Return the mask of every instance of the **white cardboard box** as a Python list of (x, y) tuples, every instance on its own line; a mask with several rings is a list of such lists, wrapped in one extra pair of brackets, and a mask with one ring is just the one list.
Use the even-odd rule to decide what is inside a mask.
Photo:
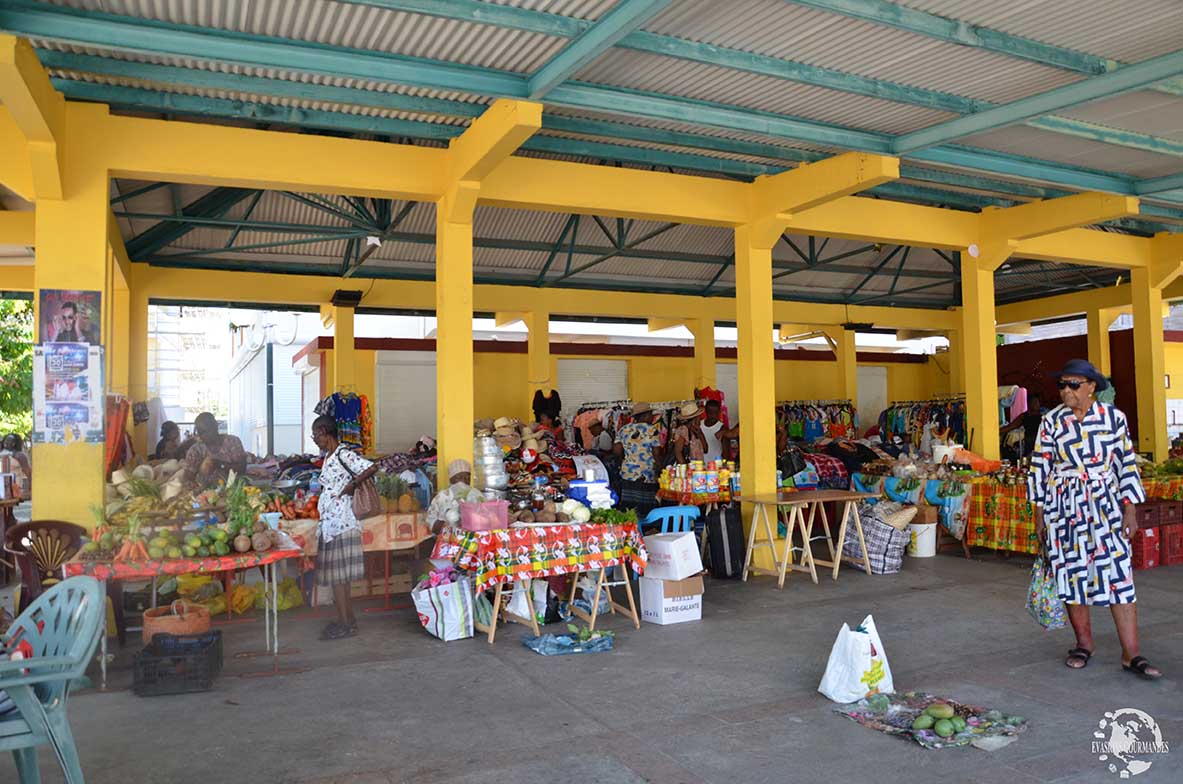
[(682, 580), (663, 580), (646, 577), (640, 577), (640, 601), (643, 621), (665, 625), (701, 620), (704, 585), (701, 574)]
[(703, 567), (697, 542), (693, 532), (654, 534), (644, 537), (645, 546), (648, 552), (648, 561), (644, 573), (646, 577), (663, 580), (681, 580), (701, 572)]

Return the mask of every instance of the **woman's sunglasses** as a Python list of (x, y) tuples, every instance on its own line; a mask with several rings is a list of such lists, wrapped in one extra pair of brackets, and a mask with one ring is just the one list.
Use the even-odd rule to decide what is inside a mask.
[(1088, 382), (1074, 381), (1066, 381), (1061, 380), (1057, 384), (1058, 389), (1062, 390), (1068, 388), (1074, 391), (1079, 390), (1082, 385)]

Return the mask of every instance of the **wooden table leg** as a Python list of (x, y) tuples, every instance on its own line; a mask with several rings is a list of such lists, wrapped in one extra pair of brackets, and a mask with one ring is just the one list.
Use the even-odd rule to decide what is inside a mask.
[(836, 551), (839, 555), (833, 559), (832, 579), (837, 580), (842, 559), (840, 554), (843, 552), (848, 523), (850, 508), (850, 503), (844, 504), (842, 518), (839, 529), (838, 540), (836, 544)]
[(754, 508), (747, 549), (741, 581), (747, 581), (751, 568), (751, 564), (755, 543), (757, 524), (757, 519), (760, 514), (763, 505), (757, 503)]
[[(807, 563), (809, 572), (813, 583), (818, 585), (818, 580), (815, 563), (812, 552), (811, 536), (816, 504), (812, 505), (808, 523), (805, 521), (804, 510), (799, 505), (796, 509), (796, 516), (797, 524), (802, 532), (803, 544), (802, 564)], [(791, 528), (789, 533), (791, 537)]]
[(866, 573), (869, 577), (873, 575), (865, 541), (864, 533), (861, 524), (861, 519), (856, 505), (852, 502), (847, 501), (846, 505), (850, 511), (855, 523), (855, 527), (859, 542), (862, 554), (862, 562)]
[[(792, 544), (794, 519), (795, 521), (797, 506), (790, 506), (787, 519), (785, 520), (786, 530), (785, 542), (782, 559), (779, 565), (778, 588), (783, 589), (787, 573), (791, 568), (793, 556), (793, 549)], [(778, 517), (780, 508), (778, 506)]]
[[(826, 511), (824, 503), (818, 503), (813, 505), (813, 510), (819, 510), (821, 519), (826, 536), (827, 547), (829, 549), (831, 561), (835, 560), (837, 554), (835, 550), (832, 534), (828, 522), (828, 515)], [(813, 519), (813, 513), (811, 510), (810, 530), (812, 529)]]
[(629, 567), (625, 566), (624, 579), (624, 586), (629, 605), (629, 612), (636, 629), (640, 629), (641, 625), (639, 616), (631, 589), (631, 583), (629, 579), (628, 568)]
[(498, 616), (501, 611), (502, 597), (504, 583), (498, 583), (495, 590), (492, 615), (488, 629), (487, 641), (491, 644), (494, 642), (498, 620)]

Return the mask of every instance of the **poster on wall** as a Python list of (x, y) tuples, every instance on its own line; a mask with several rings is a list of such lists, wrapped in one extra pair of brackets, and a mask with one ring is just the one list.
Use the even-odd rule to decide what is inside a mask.
[(103, 347), (84, 343), (66, 343), (44, 343), (34, 346), (34, 376), (33, 380), (34, 412), (33, 443), (104, 443)]
[(39, 312), (40, 325), (39, 340), (43, 343), (70, 343), (94, 345), (100, 345), (101, 305), (101, 291), (42, 289), (40, 293)]

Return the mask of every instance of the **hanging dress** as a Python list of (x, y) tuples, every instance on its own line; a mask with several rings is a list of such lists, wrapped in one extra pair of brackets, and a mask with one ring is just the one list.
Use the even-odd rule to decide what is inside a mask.
[(1130, 545), (1122, 529), (1124, 505), (1142, 503), (1146, 498), (1136, 464), (1125, 415), (1114, 407), (1097, 401), (1080, 421), (1067, 406), (1058, 406), (1043, 417), (1028, 479), (1028, 492), (1031, 502), (1042, 506), (1048, 535), (1048, 552), (1060, 599), (1067, 604), (1105, 605), (1135, 602)]

